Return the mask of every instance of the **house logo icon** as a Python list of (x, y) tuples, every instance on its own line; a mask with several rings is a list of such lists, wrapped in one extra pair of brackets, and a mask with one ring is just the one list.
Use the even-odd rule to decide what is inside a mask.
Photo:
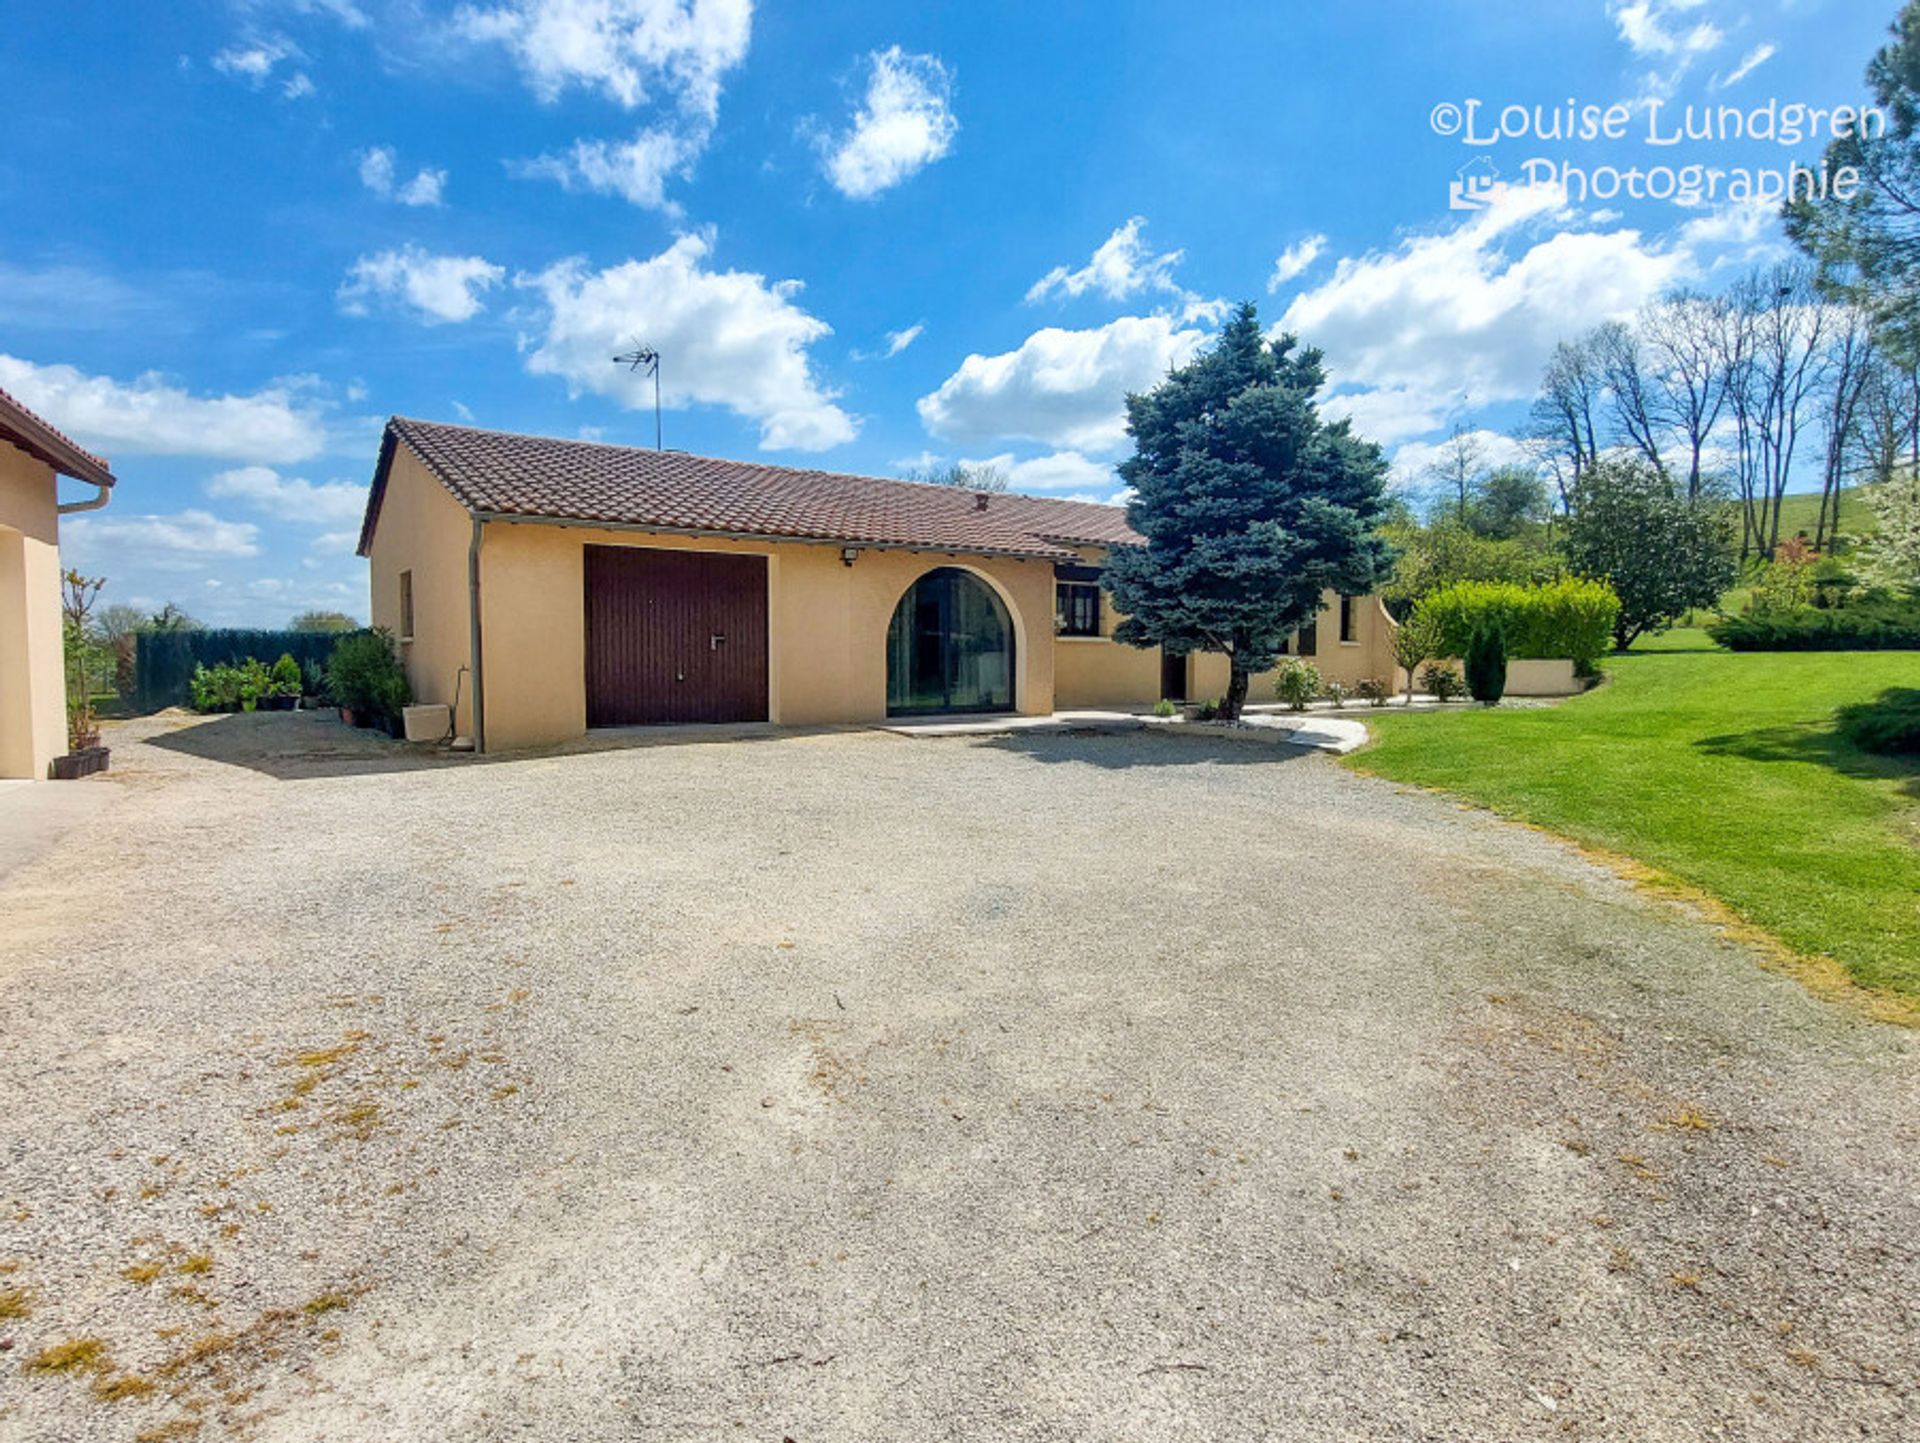
[(1449, 209), (1457, 211), (1477, 211), (1486, 209), (1505, 192), (1507, 186), (1489, 155), (1481, 155), (1473, 158), (1460, 168), (1449, 185)]

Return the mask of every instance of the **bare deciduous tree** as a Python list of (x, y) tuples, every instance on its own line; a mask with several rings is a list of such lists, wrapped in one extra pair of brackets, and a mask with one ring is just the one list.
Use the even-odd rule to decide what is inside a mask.
[(1682, 289), (1648, 306), (1639, 322), (1647, 355), (1654, 421), (1684, 444), (1687, 457), (1686, 494), (1688, 501), (1698, 500), (1703, 483), (1703, 457), (1727, 404), (1729, 374), (1718, 345), (1725, 327), (1726, 300)]

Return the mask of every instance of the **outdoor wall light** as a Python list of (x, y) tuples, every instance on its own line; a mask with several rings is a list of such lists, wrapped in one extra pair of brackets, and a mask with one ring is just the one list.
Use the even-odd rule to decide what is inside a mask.
[(851, 546), (842, 547), (840, 555), (844, 565), (851, 567), (860, 553), (859, 548)]

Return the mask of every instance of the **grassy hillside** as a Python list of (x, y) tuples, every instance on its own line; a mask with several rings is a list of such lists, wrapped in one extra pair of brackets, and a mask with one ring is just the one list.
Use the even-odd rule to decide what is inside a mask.
[[(1865, 487), (1843, 487), (1838, 494), (1839, 506), (1839, 529), (1841, 533), (1859, 536), (1870, 534), (1877, 529), (1874, 513), (1865, 501)], [(1809, 537), (1813, 535), (1818, 518), (1820, 497), (1817, 493), (1787, 495), (1783, 498), (1780, 533), (1783, 539), (1804, 531)]]

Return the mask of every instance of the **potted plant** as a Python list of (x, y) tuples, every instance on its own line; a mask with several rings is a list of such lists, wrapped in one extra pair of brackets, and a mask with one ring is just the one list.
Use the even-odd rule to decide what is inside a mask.
[(266, 704), (269, 710), (294, 710), (298, 703), (303, 683), (300, 666), (290, 653), (283, 653), (269, 671)]
[(106, 770), (111, 751), (100, 744), (100, 734), (92, 701), (92, 680), (89, 653), (91, 630), (89, 616), (106, 579), (84, 577), (71, 569), (62, 576), (62, 602), (64, 617), (64, 639), (68, 665), (68, 712), (69, 754), (53, 759), (52, 774), (55, 779), (75, 779)]
[(395, 653), (391, 633), (381, 629), (350, 634), (336, 643), (327, 663), (327, 678), (345, 721), (365, 727), (379, 727), (390, 730), (400, 722), (401, 710), (412, 697), (406, 676)]
[(301, 705), (307, 709), (320, 709), (334, 704), (325, 668), (319, 661), (307, 660), (301, 664), (302, 682), (302, 692)]
[(216, 663), (213, 667), (197, 664), (189, 682), (191, 703), (195, 709), (204, 712), (224, 712), (236, 710), (241, 704), (240, 690), (241, 678), (240, 669), (226, 663)]
[(269, 695), (271, 686), (271, 673), (266, 664), (253, 657), (248, 656), (237, 669), (238, 684), (237, 689), (241, 709), (245, 712), (254, 712), (261, 701)]

